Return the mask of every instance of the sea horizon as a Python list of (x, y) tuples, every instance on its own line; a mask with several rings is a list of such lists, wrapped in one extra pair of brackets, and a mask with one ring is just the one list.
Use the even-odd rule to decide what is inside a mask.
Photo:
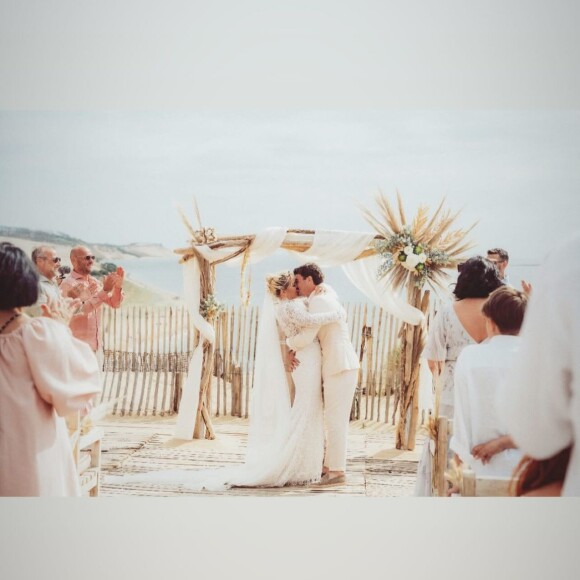
[[(182, 267), (177, 258), (142, 258), (115, 260), (114, 262), (125, 269), (128, 279), (160, 292), (167, 293), (179, 298), (183, 298), (183, 284)], [(278, 253), (256, 264), (247, 267), (246, 275), (250, 280), (250, 303), (260, 305), (264, 297), (265, 287), (264, 282), (266, 275), (287, 269), (290, 270), (305, 262), (300, 257), (289, 253)], [(240, 265), (233, 267), (224, 265), (218, 266), (216, 274), (216, 296), (219, 301), (228, 305), (241, 303), (240, 274)], [(340, 267), (323, 268), (327, 283), (333, 287), (343, 302), (371, 302), (350, 281)], [(509, 263), (508, 273), (510, 284), (519, 289), (522, 278), (534, 285), (539, 264), (527, 263)], [(452, 271), (448, 271), (450, 278), (450, 290), (455, 278)], [(445, 290), (440, 290), (441, 296), (445, 297)]]

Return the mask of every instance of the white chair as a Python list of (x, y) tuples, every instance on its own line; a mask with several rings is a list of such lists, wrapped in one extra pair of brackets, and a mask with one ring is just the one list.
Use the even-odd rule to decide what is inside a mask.
[(79, 478), (82, 496), (88, 496), (95, 497), (99, 495), (100, 489), (101, 453), (101, 444), (104, 434), (102, 428), (92, 427), (85, 434), (80, 416), (78, 412), (67, 417), (66, 420), (73, 448), (73, 455)]

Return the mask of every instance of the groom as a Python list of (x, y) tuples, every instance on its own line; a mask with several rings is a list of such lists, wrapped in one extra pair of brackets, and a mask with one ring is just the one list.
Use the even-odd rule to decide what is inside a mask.
[[(346, 321), (341, 321), (334, 323), (305, 329), (302, 333), (287, 339), (288, 346), (294, 351), (300, 350), (318, 338), (320, 342), (322, 353), (322, 374), (324, 398), (324, 417), (326, 433), (326, 448), (321, 485), (333, 485), (345, 482), (346, 457), (348, 427), (352, 402), (357, 381), (359, 362), (349, 337)], [(309, 297), (309, 312), (314, 313), (331, 312), (341, 307), (334, 292), (325, 293), (316, 291), (318, 287), (324, 280), (324, 276), (317, 264), (309, 263), (294, 269), (296, 290), (301, 297)]]

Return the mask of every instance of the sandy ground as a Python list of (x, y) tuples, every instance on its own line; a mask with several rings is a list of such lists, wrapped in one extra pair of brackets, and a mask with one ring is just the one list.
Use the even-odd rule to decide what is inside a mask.
[[(347, 464), (347, 482), (343, 485), (326, 489), (313, 486), (287, 487), (274, 489), (258, 488), (238, 488), (219, 493), (211, 492), (192, 492), (175, 486), (131, 483), (123, 485), (108, 483), (105, 476), (101, 487), (101, 496), (134, 496), (221, 495), (267, 496), (341, 495), (383, 497), (412, 496), (415, 481), (418, 462), (425, 435), (418, 434), (415, 451), (402, 451), (395, 449), (395, 430), (393, 426), (374, 422), (356, 421), (350, 425)], [(213, 467), (242, 463), (244, 459), (248, 427), (248, 420), (230, 417), (221, 417), (213, 420), (217, 439), (186, 441), (173, 439), (172, 435), (176, 417), (121, 418), (111, 417), (101, 423), (105, 433), (102, 457), (102, 474), (121, 474), (180, 468), (187, 469)]]

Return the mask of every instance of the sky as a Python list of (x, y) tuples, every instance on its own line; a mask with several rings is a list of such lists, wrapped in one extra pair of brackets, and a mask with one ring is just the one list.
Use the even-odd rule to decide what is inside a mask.
[(0, 112), (0, 224), (63, 232), (93, 243), (160, 243), (169, 248), (183, 247), (188, 237), (175, 209), (179, 204), (193, 220), (193, 197), (198, 201), (204, 226), (214, 226), (218, 234), (249, 234), (269, 226), (370, 231), (359, 207), (375, 208), (374, 197), (380, 190), (394, 200), (398, 189), (411, 216), (422, 203), (434, 208), (445, 195), (448, 208), (462, 211), (456, 225), (466, 227), (477, 221), (472, 237), (480, 253), (493, 245), (507, 248), (514, 261), (537, 263), (551, 246), (576, 228), (580, 207), (580, 112), (568, 111), (410, 111), (405, 110), (213, 111), (26, 112), (8, 111)]

